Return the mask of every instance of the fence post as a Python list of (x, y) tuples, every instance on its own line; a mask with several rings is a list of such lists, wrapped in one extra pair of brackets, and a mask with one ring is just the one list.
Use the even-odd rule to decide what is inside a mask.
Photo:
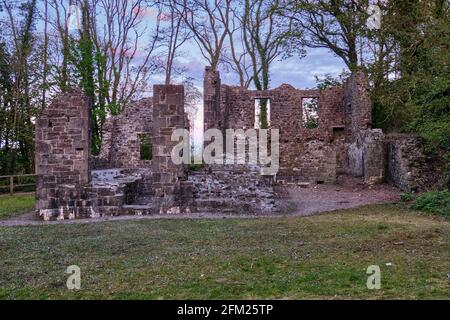
[(10, 195), (13, 196), (14, 192), (14, 176), (10, 176)]

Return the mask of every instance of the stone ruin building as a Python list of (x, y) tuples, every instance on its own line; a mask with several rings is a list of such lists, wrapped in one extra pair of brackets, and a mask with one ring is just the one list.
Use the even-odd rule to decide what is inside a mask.
[(188, 165), (175, 165), (171, 160), (171, 151), (176, 142), (170, 141), (173, 129), (189, 128), (184, 109), (184, 87), (177, 85), (154, 85), (153, 98), (145, 98), (128, 105), (120, 115), (108, 117), (103, 129), (103, 142), (99, 156), (91, 156), (90, 103), (80, 90), (74, 89), (55, 98), (37, 121), (35, 129), (37, 189), (36, 213), (45, 220), (124, 215), (217, 213), (261, 215), (275, 213), (282, 207), (275, 191), (276, 186), (293, 184), (335, 183), (338, 175), (344, 174), (360, 177), (368, 184), (388, 182), (405, 191), (422, 190), (435, 182), (420, 147), (421, 143), (419, 137), (398, 135), (385, 136), (381, 130), (371, 128), (372, 107), (367, 88), (367, 80), (363, 73), (355, 73), (341, 86), (320, 90), (300, 90), (286, 84), (272, 90), (258, 91), (221, 84), (220, 73), (206, 67), (204, 81), (204, 131), (210, 128), (227, 129), (248, 129), (257, 126), (258, 100), (265, 100), (268, 105), (268, 120), (271, 128), (280, 129), (280, 169), (276, 176), (261, 176), (258, 165), (205, 165), (200, 171), (189, 171)]

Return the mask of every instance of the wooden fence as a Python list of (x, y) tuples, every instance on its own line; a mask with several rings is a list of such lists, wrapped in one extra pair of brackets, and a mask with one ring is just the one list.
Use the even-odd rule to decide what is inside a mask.
[[(6, 193), (9, 188), (9, 195), (13, 195), (15, 191), (15, 189), (22, 187), (27, 187), (36, 186), (36, 182), (32, 183), (27, 183), (23, 184), (19, 183), (20, 182), (15, 183), (15, 178), (19, 179), (25, 177), (36, 177), (36, 175), (34, 174), (27, 174), (23, 175), (16, 175), (4, 176), (0, 176), (0, 180), (5, 179), (7, 179), (7, 183), (3, 184), (0, 184), (0, 193)], [(6, 189), (6, 192), (3, 190)]]

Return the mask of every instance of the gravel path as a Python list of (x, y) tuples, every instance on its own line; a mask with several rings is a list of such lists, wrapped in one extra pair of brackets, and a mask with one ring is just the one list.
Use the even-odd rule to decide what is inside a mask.
[(294, 214), (303, 216), (340, 209), (344, 209), (353, 208), (365, 205), (373, 204), (390, 203), (399, 201), (401, 192), (396, 188), (386, 184), (368, 186), (370, 185), (363, 184), (361, 179), (349, 177), (339, 177), (337, 185), (327, 185), (323, 184), (306, 187), (294, 186), (287, 187), (287, 190), (291, 199), (296, 206)]

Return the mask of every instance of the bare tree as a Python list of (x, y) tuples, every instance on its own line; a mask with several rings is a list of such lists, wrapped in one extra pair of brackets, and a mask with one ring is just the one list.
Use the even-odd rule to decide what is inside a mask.
[(270, 65), (277, 59), (289, 56), (293, 52), (292, 48), (301, 53), (298, 47), (287, 47), (288, 41), (292, 35), (292, 29), (279, 14), (280, 4), (279, 0), (272, 1), (264, 0), (244, 0), (244, 10), (242, 18), (243, 33), (243, 37), (246, 49), (250, 56), (252, 62), (253, 74), (253, 81), (257, 90), (264, 90), (268, 89), (270, 80)]
[[(269, 88), (270, 78), (270, 65), (277, 59), (289, 56), (292, 52), (292, 47), (287, 47), (287, 41), (290, 39), (292, 31), (289, 24), (286, 24), (279, 14), (280, 4), (279, 0), (274, 1), (262, 0), (244, 0), (244, 10), (242, 18), (243, 36), (245, 47), (251, 59), (253, 72), (253, 81), (257, 90), (265, 90)], [(269, 125), (266, 99), (260, 99), (260, 112), (259, 119), (261, 128), (267, 128)]]
[(230, 17), (231, 6), (232, 0), (174, 0), (177, 5), (179, 11), (183, 16), (185, 22), (192, 32), (195, 40), (203, 56), (208, 62), (213, 69), (217, 69), (221, 58), (225, 40), (227, 35), (227, 31)]
[(58, 42), (53, 44), (55, 47), (59, 47), (61, 55), (61, 60), (54, 64), (53, 68), (56, 72), (55, 78), (59, 88), (59, 89), (64, 92), (71, 86), (70, 79), (70, 37), (68, 25), (68, 20), (70, 16), (70, 6), (73, 3), (62, 0), (49, 0), (49, 3), (53, 10), (54, 16), (48, 18), (48, 23), (51, 24), (56, 31), (57, 37), (54, 41)]
[(48, 0), (44, 0), (44, 18), (43, 16), (44, 24), (44, 38), (42, 60), (43, 75), (42, 86), (42, 95), (41, 109), (42, 111), (45, 107), (46, 103), (46, 98), (48, 86), (47, 82), (48, 74), (48, 41), (49, 43), (48, 34)]
[[(150, 35), (150, 40), (147, 47), (141, 46), (148, 31), (147, 27), (144, 23), (144, 17), (148, 8), (146, 0), (91, 0), (92, 23), (91, 21), (93, 42), (99, 59), (97, 63), (101, 81), (109, 85), (109, 90), (104, 90), (106, 102), (110, 105), (113, 113), (119, 113), (125, 104), (131, 100), (138, 92), (145, 89), (146, 81), (150, 75), (158, 69), (154, 55), (158, 45), (160, 28), (159, 21)], [(96, 18), (102, 16), (103, 20)]]
[(190, 29), (186, 25), (184, 22), (185, 11), (184, 7), (177, 4), (175, 0), (164, 0), (160, 1), (157, 1), (155, 5), (158, 11), (157, 18), (160, 22), (161, 25), (159, 37), (160, 47), (162, 50), (162, 55), (164, 60), (163, 67), (165, 74), (165, 83), (169, 85), (172, 81), (174, 71), (180, 73), (186, 70), (179, 70), (175, 65), (175, 60), (179, 54), (180, 49), (188, 40), (192, 38)]
[(238, 74), (240, 87), (248, 88), (253, 80), (252, 70), (252, 66), (249, 60), (249, 54), (245, 47), (245, 44), (243, 34), (244, 29), (242, 24), (241, 13), (239, 10), (239, 4), (231, 7), (231, 16), (229, 22), (226, 26), (229, 46), (229, 54), (224, 53), (224, 60), (234, 73)]

